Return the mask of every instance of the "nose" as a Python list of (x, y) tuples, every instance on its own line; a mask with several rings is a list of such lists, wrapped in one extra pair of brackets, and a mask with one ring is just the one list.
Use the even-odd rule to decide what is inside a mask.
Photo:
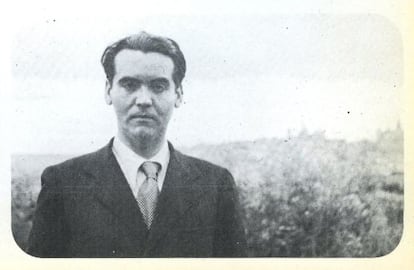
[(149, 90), (147, 86), (143, 85), (143, 86), (138, 89), (137, 89), (135, 97), (135, 104), (138, 106), (151, 106), (152, 104), (152, 94), (150, 90)]

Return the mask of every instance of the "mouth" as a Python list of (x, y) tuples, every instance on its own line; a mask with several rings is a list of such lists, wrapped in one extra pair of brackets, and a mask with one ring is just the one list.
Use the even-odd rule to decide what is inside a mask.
[(138, 114), (130, 116), (131, 121), (132, 120), (143, 121), (156, 121), (156, 117), (152, 116), (154, 115), (144, 114)]

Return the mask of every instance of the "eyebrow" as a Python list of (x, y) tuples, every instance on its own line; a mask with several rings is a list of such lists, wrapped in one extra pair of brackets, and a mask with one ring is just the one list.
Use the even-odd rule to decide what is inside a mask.
[[(141, 79), (137, 77), (127, 76), (126, 76), (119, 79), (119, 82), (132, 81), (143, 82), (147, 80), (145, 80)], [(167, 78), (161, 77), (156, 77), (147, 81), (151, 82), (156, 82), (169, 83), (169, 80)]]
[(168, 84), (169, 83), (168, 79), (161, 77), (160, 78), (156, 78), (149, 81), (152, 82), (159, 82)]
[(119, 82), (132, 81), (136, 81), (141, 82), (143, 81), (138, 78), (129, 76), (125, 76), (127, 77), (123, 77), (119, 79)]

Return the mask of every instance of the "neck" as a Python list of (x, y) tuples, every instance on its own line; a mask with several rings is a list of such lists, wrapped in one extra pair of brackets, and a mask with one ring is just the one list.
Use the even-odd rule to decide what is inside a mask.
[(138, 155), (144, 158), (149, 159), (156, 155), (160, 150), (164, 141), (165, 136), (143, 136), (138, 138), (134, 137), (130, 138), (131, 137), (126, 136), (120, 132), (118, 132), (118, 136), (122, 142), (126, 145)]

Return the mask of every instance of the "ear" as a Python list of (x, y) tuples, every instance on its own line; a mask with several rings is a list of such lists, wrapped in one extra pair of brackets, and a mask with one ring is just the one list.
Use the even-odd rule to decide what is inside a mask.
[(108, 105), (111, 105), (112, 103), (112, 99), (110, 95), (111, 87), (112, 89), (111, 83), (107, 80), (106, 79), (105, 88), (105, 100)]
[(182, 86), (180, 86), (176, 88), (175, 91), (176, 96), (175, 107), (176, 108), (180, 107), (181, 103), (182, 105), (183, 99), (183, 91)]

